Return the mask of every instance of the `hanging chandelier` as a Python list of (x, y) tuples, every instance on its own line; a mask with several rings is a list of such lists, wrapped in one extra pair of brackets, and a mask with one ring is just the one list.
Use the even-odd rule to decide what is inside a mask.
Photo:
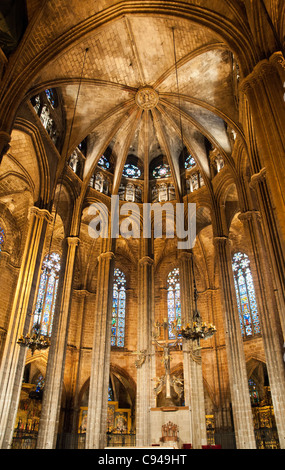
[(214, 325), (203, 322), (201, 317), (198, 311), (196, 311), (193, 317), (193, 321), (191, 325), (187, 323), (186, 327), (182, 327), (180, 332), (182, 337), (186, 339), (186, 340), (190, 340), (194, 341), (198, 340), (211, 338), (217, 331)]
[(43, 335), (42, 335), (41, 331), (41, 327), (40, 323), (36, 323), (31, 330), (31, 331), (30, 335), (29, 333), (24, 336), (23, 335), (18, 339), (17, 344), (24, 346), (30, 349), (33, 356), (35, 350), (43, 350), (47, 349), (50, 345), (50, 340), (49, 336)]
[[(193, 256), (192, 252), (192, 270), (194, 289), (194, 306), (193, 319), (191, 324), (189, 323), (185, 326), (186, 327), (182, 326), (179, 333), (184, 339), (194, 341), (198, 341), (198, 345), (201, 339), (207, 339), (213, 336), (217, 331), (214, 325), (203, 322), (197, 307), (197, 300), (198, 296), (197, 291), (195, 278)], [(179, 104), (178, 108), (179, 108), (180, 129), (181, 135), (181, 140), (182, 152), (184, 149), (184, 145), (183, 130), (181, 110), (180, 95), (178, 73), (175, 38), (175, 30), (176, 29), (172, 28), (173, 36), (173, 44), (175, 67), (176, 78), (177, 86), (177, 91)]]
[(197, 307), (198, 294), (197, 289), (195, 277), (194, 267), (193, 252), (192, 254), (192, 274), (193, 278), (194, 300), (194, 304), (193, 319), (192, 324), (188, 323), (185, 327), (183, 325), (181, 328), (180, 333), (183, 338), (187, 340), (196, 341), (200, 342), (201, 339), (204, 340), (211, 338), (216, 332), (216, 328), (213, 324), (209, 323), (203, 322)]

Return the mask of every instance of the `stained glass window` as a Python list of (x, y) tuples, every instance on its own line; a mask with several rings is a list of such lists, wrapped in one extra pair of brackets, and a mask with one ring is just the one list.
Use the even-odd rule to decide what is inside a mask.
[(192, 155), (189, 155), (186, 159), (185, 162), (185, 169), (191, 169), (195, 167), (196, 166), (196, 162), (193, 156), (192, 158)]
[(45, 381), (43, 376), (41, 375), (43, 374), (39, 374), (36, 379), (35, 384), (36, 382), (36, 390), (34, 391), (39, 392), (44, 388)]
[(232, 269), (233, 267), (236, 294), (239, 314), (242, 333), (243, 337), (249, 337), (261, 333), (256, 298), (254, 285), (250, 265), (250, 261), (247, 255), (242, 253), (236, 253), (233, 258)]
[(58, 286), (60, 266), (60, 255), (56, 253), (52, 253), (46, 256), (43, 262), (38, 293), (34, 318), (34, 325), (39, 324), (42, 335), (50, 336), (51, 334)]
[(114, 401), (114, 397), (112, 385), (110, 380), (108, 390), (108, 401)]
[(141, 177), (141, 171), (136, 165), (131, 163), (127, 163), (124, 167), (123, 174), (124, 177), (128, 178), (137, 179)]
[(109, 170), (110, 168), (110, 163), (107, 157), (103, 155), (102, 155), (98, 162), (98, 167), (99, 165), (102, 169)]
[(259, 395), (257, 387), (255, 382), (251, 379), (249, 379), (249, 386), (250, 396), (251, 402), (254, 407), (255, 404), (255, 406), (259, 404), (260, 398), (259, 400)]
[(158, 179), (167, 178), (171, 176), (171, 170), (169, 165), (165, 163), (164, 163), (155, 167), (152, 172), (152, 176), (156, 179)]
[(48, 99), (52, 106), (55, 107), (56, 103), (54, 92), (52, 89), (46, 89), (45, 92)]
[[(176, 268), (170, 272), (167, 279), (167, 295), (168, 317), (168, 322), (169, 324), (176, 320), (177, 322), (177, 326), (181, 329), (181, 308), (180, 291), (179, 268)], [(169, 338), (173, 340), (174, 336), (169, 329)]]
[(114, 272), (113, 297), (112, 321), (111, 330), (111, 346), (124, 347), (125, 339), (125, 320), (126, 298), (126, 279), (124, 273), (119, 270), (120, 269), (115, 269)]
[(4, 243), (5, 235), (4, 231), (0, 226), (0, 252), (1, 252), (2, 247)]

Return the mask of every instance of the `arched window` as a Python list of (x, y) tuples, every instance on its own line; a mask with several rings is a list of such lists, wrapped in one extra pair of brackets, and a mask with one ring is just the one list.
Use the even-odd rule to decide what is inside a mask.
[(250, 261), (247, 255), (242, 253), (236, 253), (233, 258), (232, 268), (233, 268), (236, 293), (238, 307), (241, 327), (243, 337), (249, 337), (261, 333), (254, 285), (250, 267)]
[(108, 401), (114, 401), (114, 396), (112, 384), (110, 379), (109, 383), (108, 392)]
[(3, 230), (0, 225), (0, 252), (1, 252), (4, 242), (5, 238), (5, 234), (4, 230)]
[(259, 394), (256, 383), (251, 379), (249, 379), (249, 385), (250, 397), (252, 406), (256, 406), (260, 403), (260, 399)]
[(98, 166), (102, 167), (101, 168), (105, 170), (109, 170), (110, 168), (110, 163), (108, 159), (105, 155), (102, 155), (98, 162)]
[(38, 293), (34, 318), (34, 325), (40, 325), (40, 334), (49, 336), (51, 335), (53, 319), (55, 307), (58, 285), (60, 266), (60, 255), (56, 253), (52, 253), (44, 258)]
[(115, 269), (114, 272), (113, 297), (112, 323), (111, 330), (111, 346), (124, 347), (125, 339), (125, 320), (126, 298), (126, 279), (124, 273), (119, 270), (120, 269)]
[(186, 159), (185, 160), (185, 169), (188, 170), (194, 168), (196, 166), (196, 162), (193, 156), (192, 158), (192, 155), (188, 155)]
[[(181, 308), (180, 291), (179, 268), (175, 268), (175, 269), (171, 271), (168, 275), (167, 282), (167, 295), (168, 317), (168, 322), (169, 324), (176, 320), (179, 328), (181, 328)], [(169, 329), (169, 338), (173, 340), (174, 336)]]
[(171, 170), (169, 165), (165, 163), (162, 163), (154, 168), (152, 172), (152, 176), (156, 179), (158, 179), (169, 178), (171, 175)]
[(133, 179), (137, 179), (141, 177), (141, 171), (138, 166), (132, 163), (128, 163), (124, 165), (123, 175), (124, 177)]

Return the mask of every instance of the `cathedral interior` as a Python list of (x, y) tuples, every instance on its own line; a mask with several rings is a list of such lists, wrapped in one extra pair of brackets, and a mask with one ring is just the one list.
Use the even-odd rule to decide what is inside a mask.
[[(1, 0), (0, 9), (0, 362), (0, 448), (5, 449), (102, 449), (108, 447), (142, 447), (171, 445), (175, 448), (285, 449), (285, 220), (284, 216), (285, 136), (285, 4), (283, 0), (175, 0), (170, 2), (158, 0)], [(195, 207), (195, 237), (192, 245), (178, 243), (187, 236), (181, 232), (178, 218), (171, 228), (171, 213), (182, 207), (183, 227), (190, 226), (188, 207)], [(149, 236), (144, 236), (143, 207), (161, 208), (160, 222), (152, 216)], [(119, 214), (116, 233), (111, 230), (114, 206)]]

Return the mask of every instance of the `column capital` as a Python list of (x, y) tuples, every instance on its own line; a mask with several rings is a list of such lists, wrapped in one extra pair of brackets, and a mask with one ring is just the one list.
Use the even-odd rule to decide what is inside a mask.
[(68, 245), (71, 246), (73, 245), (78, 246), (80, 242), (80, 239), (78, 237), (74, 236), (70, 236), (66, 238)]
[(152, 258), (148, 256), (145, 256), (139, 260), (139, 265), (146, 265), (144, 264), (152, 265), (154, 264), (154, 260)]
[(214, 245), (223, 244), (227, 245), (226, 244), (230, 245), (231, 243), (231, 241), (228, 236), (215, 236), (213, 239), (213, 241)]
[(250, 187), (253, 189), (255, 189), (258, 183), (264, 181), (266, 178), (266, 168), (262, 168), (259, 173), (257, 173), (251, 176)]
[(257, 63), (252, 72), (244, 78), (241, 82), (239, 87), (241, 92), (245, 93), (246, 94), (251, 90), (252, 90), (259, 84), (261, 79), (265, 76), (272, 75), (276, 73), (276, 69), (275, 64), (270, 62), (268, 59), (264, 59)]
[(30, 206), (28, 218), (32, 217), (31, 216), (31, 215), (35, 215), (36, 217), (45, 219), (48, 223), (51, 223), (53, 221), (53, 217), (51, 213), (47, 210), (45, 209), (41, 209), (35, 206), (32, 206), (31, 208)]
[(115, 258), (115, 254), (112, 252), (105, 252), (101, 253), (98, 257), (98, 260), (103, 259), (111, 260), (111, 259)]
[(80, 298), (85, 298), (92, 295), (95, 295), (95, 293), (93, 293), (85, 289), (77, 290), (77, 289), (73, 291), (74, 295)]
[(283, 54), (281, 51), (277, 51), (276, 53), (275, 51), (269, 59), (270, 62), (277, 66), (281, 66), (282, 69), (285, 70), (285, 59)]
[(245, 222), (254, 219), (252, 218), (261, 219), (261, 215), (259, 211), (254, 210), (250, 210), (239, 214), (238, 217), (240, 221), (244, 223)]

